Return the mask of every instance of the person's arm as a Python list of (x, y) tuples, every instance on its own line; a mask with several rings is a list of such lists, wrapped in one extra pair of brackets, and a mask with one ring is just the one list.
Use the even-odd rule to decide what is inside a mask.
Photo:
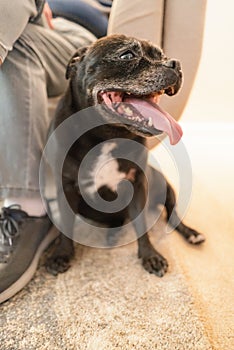
[(6, 0), (1, 0), (0, 23), (0, 66), (6, 57), (9, 50), (11, 50), (15, 41), (19, 38), (26, 26), (30, 19), (35, 18), (38, 14), (38, 13), (42, 8), (44, 4), (44, 0), (16, 0), (12, 1)]

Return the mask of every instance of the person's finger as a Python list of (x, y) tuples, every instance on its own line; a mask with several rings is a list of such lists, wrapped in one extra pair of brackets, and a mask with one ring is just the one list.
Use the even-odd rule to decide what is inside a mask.
[(54, 29), (54, 26), (52, 20), (53, 17), (52, 12), (48, 4), (49, 3), (45, 3), (44, 7), (43, 12), (46, 18), (48, 26), (50, 27), (48, 28)]

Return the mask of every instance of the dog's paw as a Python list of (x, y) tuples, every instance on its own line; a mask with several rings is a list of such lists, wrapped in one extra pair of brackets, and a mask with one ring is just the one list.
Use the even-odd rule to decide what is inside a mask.
[(142, 264), (145, 270), (152, 274), (154, 274), (158, 276), (159, 277), (163, 277), (166, 272), (167, 272), (168, 268), (168, 263), (166, 259), (162, 256), (159, 254), (157, 254), (157, 255), (145, 258), (142, 258)]
[(59, 256), (51, 257), (46, 261), (45, 266), (47, 271), (51, 274), (55, 276), (59, 275), (57, 274), (59, 273), (63, 273), (67, 271), (70, 267), (70, 257), (66, 255), (62, 255), (64, 256)]
[(195, 245), (197, 245), (203, 243), (205, 241), (205, 237), (201, 234), (193, 230), (193, 232), (187, 239), (188, 243)]

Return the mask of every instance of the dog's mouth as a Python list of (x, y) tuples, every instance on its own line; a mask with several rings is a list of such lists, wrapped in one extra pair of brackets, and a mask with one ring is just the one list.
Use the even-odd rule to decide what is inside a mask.
[[(160, 91), (145, 95), (133, 94), (128, 92), (116, 91), (100, 91), (98, 94), (98, 103), (103, 105), (116, 114), (122, 121), (127, 120), (127, 123), (132, 125), (143, 134), (157, 135), (163, 132), (166, 132), (170, 139), (170, 143), (174, 145), (174, 144), (178, 143), (182, 136), (183, 132), (180, 126), (169, 113), (162, 109), (159, 105), (160, 96), (166, 91), (161, 90)], [(170, 94), (174, 94), (172, 86), (172, 90)]]

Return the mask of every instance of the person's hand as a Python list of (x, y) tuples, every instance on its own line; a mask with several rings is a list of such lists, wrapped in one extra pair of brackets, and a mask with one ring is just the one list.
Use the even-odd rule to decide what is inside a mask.
[(52, 22), (52, 18), (53, 18), (51, 9), (50, 8), (48, 3), (46, 2), (43, 9), (43, 14), (44, 14), (48, 24), (49, 28), (54, 29), (54, 26)]

